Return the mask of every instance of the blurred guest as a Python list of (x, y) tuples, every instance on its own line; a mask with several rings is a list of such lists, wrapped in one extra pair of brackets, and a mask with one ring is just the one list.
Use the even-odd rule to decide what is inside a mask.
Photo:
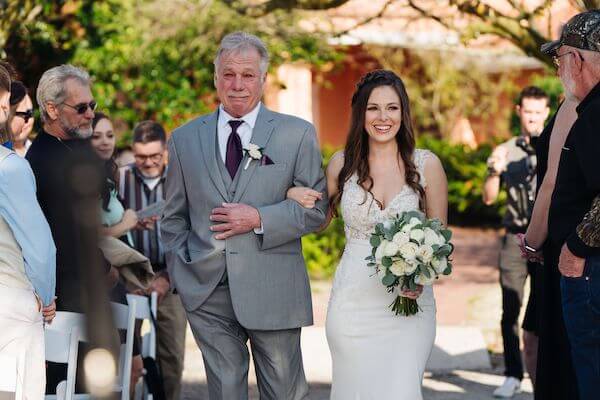
[[(156, 276), (148, 291), (156, 291), (159, 296), (159, 302), (157, 323), (158, 333), (157, 355), (161, 366), (167, 399), (179, 399), (183, 367), (185, 344), (186, 316), (179, 295), (170, 292), (170, 280), (166, 267), (163, 246), (160, 239), (157, 218), (163, 212), (159, 210), (148, 220), (143, 221), (150, 229), (133, 231), (135, 248), (150, 259)], [(166, 132), (161, 125), (153, 121), (142, 121), (134, 128), (133, 147), (135, 163), (120, 170), (119, 191), (126, 208), (140, 210), (158, 202), (163, 202), (165, 197), (164, 186), (166, 175)]]
[[(43, 322), (51, 322), (55, 315), (54, 297), (56, 265), (56, 251), (52, 238), (50, 229), (36, 199), (35, 179), (29, 165), (26, 161), (4, 146), (0, 146), (0, 355), (18, 356), (21, 352), (25, 352), (24, 369), (17, 371), (26, 399), (42, 399), (45, 386), (45, 351), (43, 329)], [(10, 142), (8, 123), (9, 100), (11, 84), (9, 72), (0, 63), (0, 142), (4, 145)]]
[(545, 264), (550, 268), (558, 268), (562, 276), (560, 280), (560, 290), (564, 323), (570, 344), (570, 351), (578, 385), (580, 399), (597, 399), (600, 393), (600, 248), (593, 246), (595, 239), (587, 236), (591, 232), (577, 228), (591, 209), (594, 200), (600, 193), (600, 158), (598, 154), (600, 147), (600, 51), (600, 10), (593, 10), (576, 15), (564, 26), (560, 39), (543, 45), (542, 52), (553, 57), (558, 66), (558, 74), (562, 82), (566, 96), (579, 102), (576, 109), (577, 117), (562, 147), (560, 162), (548, 217), (548, 239), (554, 254), (553, 264)]
[[(138, 225), (138, 220), (134, 210), (125, 210), (118, 196), (117, 190), (118, 168), (114, 159), (116, 141), (112, 123), (106, 114), (96, 111), (92, 124), (93, 133), (91, 139), (92, 146), (98, 155), (104, 162), (104, 173), (100, 203), (100, 219), (103, 226), (102, 235), (118, 238), (132, 246), (130, 231)], [(142, 375), (143, 363), (140, 353), (138, 335), (134, 335), (134, 348), (132, 365), (131, 386), (132, 395), (137, 382)], [(111, 291), (111, 300), (123, 304), (127, 304), (126, 296), (127, 292), (124, 282), (119, 281)]]
[[(497, 199), (501, 184), (505, 186), (507, 197), (507, 209), (502, 223), (506, 231), (503, 238), (499, 261), (503, 311), (501, 325), (504, 349), (505, 373), (506, 378), (502, 385), (493, 392), (496, 397), (509, 398), (519, 391), (523, 374), (523, 365), (521, 359), (518, 319), (523, 301), (523, 295), (526, 278), (530, 275), (531, 293), (534, 294), (535, 264), (522, 258), (516, 235), (525, 233), (529, 222), (536, 190), (536, 160), (534, 144), (544, 127), (544, 123), (549, 113), (549, 97), (541, 88), (530, 86), (521, 91), (516, 109), (520, 122), (520, 136), (512, 138), (496, 148), (488, 160), (488, 176), (484, 184), (483, 196), (485, 204), (490, 205)], [(524, 338), (526, 362), (531, 379), (535, 380), (536, 351), (531, 351), (532, 347), (537, 349), (537, 338), (535, 334), (535, 317), (531, 310), (524, 326)], [(529, 304), (535, 303), (532, 297)]]
[(10, 103), (11, 109), (10, 132), (12, 137), (13, 149), (19, 156), (24, 157), (31, 145), (31, 140), (28, 138), (32, 131), (34, 123), (33, 110), (33, 105), (28, 93), (27, 88), (19, 81), (13, 81), (11, 84), (11, 92)]

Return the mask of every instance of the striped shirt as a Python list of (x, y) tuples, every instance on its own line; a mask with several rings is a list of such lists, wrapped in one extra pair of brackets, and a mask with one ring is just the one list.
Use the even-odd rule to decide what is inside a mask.
[[(123, 201), (123, 204), (126, 209), (140, 210), (158, 201), (165, 199), (164, 183), (166, 178), (166, 167), (164, 170), (157, 184), (155, 185), (150, 184), (144, 176), (139, 171), (134, 164), (126, 166), (119, 169), (119, 194)], [(140, 252), (148, 257), (156, 272), (165, 268), (165, 259), (163, 247), (160, 238), (160, 221), (156, 222), (153, 230), (133, 230), (132, 233), (134, 247)]]

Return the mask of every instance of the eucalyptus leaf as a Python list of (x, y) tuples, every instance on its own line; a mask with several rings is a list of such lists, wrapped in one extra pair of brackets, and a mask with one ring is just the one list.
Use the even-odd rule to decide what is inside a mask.
[(392, 259), (390, 257), (384, 256), (386, 257), (383, 257), (381, 262), (383, 266), (387, 268), (391, 267), (392, 263)]

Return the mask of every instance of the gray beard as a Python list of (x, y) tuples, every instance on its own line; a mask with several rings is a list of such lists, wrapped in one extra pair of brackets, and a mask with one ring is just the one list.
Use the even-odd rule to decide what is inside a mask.
[(65, 133), (68, 136), (74, 139), (87, 139), (91, 137), (93, 132), (91, 128), (84, 130), (82, 130), (76, 127), (70, 127), (65, 124), (62, 120), (59, 120), (62, 129)]

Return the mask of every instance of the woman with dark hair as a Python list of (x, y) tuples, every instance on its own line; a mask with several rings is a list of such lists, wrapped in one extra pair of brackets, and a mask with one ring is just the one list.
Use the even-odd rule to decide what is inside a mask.
[(13, 150), (22, 157), (24, 157), (32, 143), (29, 137), (32, 131), (34, 123), (33, 110), (33, 104), (31, 99), (28, 94), (27, 88), (19, 81), (13, 81), (11, 84), (10, 107), (10, 120), (9, 125), (13, 146)]
[[(415, 148), (408, 95), (401, 79), (391, 71), (378, 70), (366, 74), (358, 84), (352, 99), (352, 113), (350, 130), (344, 150), (335, 154), (327, 167), (327, 184), (330, 201), (330, 218), (336, 216), (339, 205), (344, 223), (347, 243), (335, 276), (328, 310), (326, 330), (333, 363), (333, 374), (331, 400), (359, 399), (376, 399), (413, 400), (422, 399), (421, 387), (424, 370), (434, 342), (436, 325), (436, 306), (431, 286), (419, 287), (416, 291), (403, 290), (400, 295), (418, 300), (420, 311), (414, 316), (397, 316), (388, 308), (398, 293), (388, 293), (377, 276), (367, 266), (365, 259), (373, 250), (368, 240), (376, 225), (406, 211), (421, 210), (430, 218), (437, 218), (445, 224), (447, 219), (447, 182), (443, 168), (438, 158), (431, 152)], [(309, 208), (321, 194), (306, 188), (291, 188), (287, 196)]]
[[(91, 144), (97, 154), (104, 162), (105, 177), (102, 185), (100, 210), (102, 227), (101, 235), (115, 237), (132, 246), (130, 231), (138, 226), (138, 219), (136, 213), (132, 209), (125, 210), (117, 194), (118, 167), (115, 161), (115, 154), (116, 140), (112, 123), (108, 116), (101, 112), (96, 112), (92, 124), (92, 131)], [(134, 350), (132, 363), (131, 384), (131, 392), (132, 398), (135, 385), (142, 374), (143, 364), (139, 349), (139, 337), (137, 332), (134, 338)], [(124, 283), (120, 280), (110, 291), (110, 297), (112, 301), (127, 304), (126, 296), (127, 290)], [(131, 252), (136, 251), (132, 247)]]
[(23, 357), (21, 365), (16, 372), (26, 400), (43, 399), (45, 384), (45, 355), (43, 322), (51, 322), (55, 315), (55, 298), (56, 250), (49, 226), (37, 201), (35, 179), (28, 162), (11, 150), (11, 140), (8, 128), (11, 81), (9, 72), (0, 61), (0, 323), (0, 355), (16, 358)]
[(91, 144), (98, 155), (105, 163), (105, 176), (101, 193), (101, 221), (104, 227), (102, 234), (109, 236), (123, 238), (129, 245), (133, 245), (129, 232), (138, 225), (138, 219), (134, 210), (125, 210), (121, 202), (118, 197), (117, 187), (118, 173), (118, 167), (115, 161), (115, 152), (116, 140), (112, 123), (107, 115), (100, 112), (96, 112), (92, 124), (93, 133), (91, 139)]

